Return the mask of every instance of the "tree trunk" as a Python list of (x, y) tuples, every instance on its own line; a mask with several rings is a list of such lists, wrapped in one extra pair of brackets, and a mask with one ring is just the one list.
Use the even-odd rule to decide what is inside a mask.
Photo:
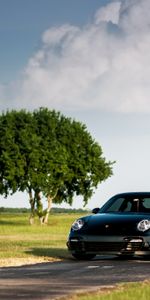
[(43, 207), (43, 204), (42, 203), (40, 191), (36, 191), (35, 194), (36, 202), (37, 214), (39, 218), (41, 226), (44, 222)]
[(31, 208), (31, 213), (30, 214), (29, 221), (30, 225), (33, 225), (34, 221), (35, 211), (35, 200), (32, 195), (32, 191), (30, 189), (29, 194), (29, 200)]
[[(52, 207), (52, 202), (55, 197), (56, 197), (57, 193), (57, 191), (56, 190), (56, 194), (53, 196), (48, 195), (47, 198), (48, 205), (45, 214), (43, 210), (43, 205), (41, 199), (41, 195), (39, 190), (37, 190), (36, 192), (35, 190), (35, 195), (33, 199), (32, 192), (33, 191), (29, 191), (29, 199), (31, 208), (31, 212), (29, 220), (30, 224), (32, 225), (34, 222), (35, 212), (39, 218), (40, 222), (41, 225), (49, 223), (48, 222), (49, 213)], [(35, 203), (36, 205), (36, 210), (35, 207)]]
[(43, 223), (45, 224), (49, 223), (48, 222), (49, 213), (52, 207), (52, 201), (54, 198), (55, 197), (50, 197), (50, 196), (49, 194), (47, 198), (48, 206), (46, 212), (46, 214), (44, 218), (43, 219)]

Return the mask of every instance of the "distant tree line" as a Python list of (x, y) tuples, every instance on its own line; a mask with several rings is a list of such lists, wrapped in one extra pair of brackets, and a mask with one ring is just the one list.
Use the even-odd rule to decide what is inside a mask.
[[(64, 213), (68, 214), (73, 213), (71, 214), (78, 213), (85, 213), (90, 211), (86, 209), (77, 209), (65, 208), (61, 208), (53, 207), (51, 210), (52, 215), (53, 213), (55, 214), (60, 213)], [(17, 214), (28, 213), (29, 215), (30, 211), (30, 208), (18, 208), (0, 207), (0, 211), (1, 215), (3, 213)]]

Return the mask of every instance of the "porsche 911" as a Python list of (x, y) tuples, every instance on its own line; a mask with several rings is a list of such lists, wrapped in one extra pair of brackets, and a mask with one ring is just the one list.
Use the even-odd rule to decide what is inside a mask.
[(112, 197), (100, 208), (93, 209), (92, 214), (79, 218), (72, 224), (67, 243), (67, 246), (73, 257), (77, 259), (91, 259), (100, 254), (111, 254), (120, 255), (126, 257), (137, 255), (150, 255), (150, 192), (131, 192), (129, 193), (124, 193), (118, 194)]

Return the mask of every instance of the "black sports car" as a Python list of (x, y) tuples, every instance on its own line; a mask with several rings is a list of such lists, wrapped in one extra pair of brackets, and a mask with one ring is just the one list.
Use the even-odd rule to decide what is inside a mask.
[(150, 192), (131, 192), (129, 193), (123, 193), (115, 195), (110, 199), (100, 208), (96, 208), (92, 210), (93, 215), (84, 216), (74, 222), (72, 225), (67, 244), (69, 250), (76, 259), (91, 259), (98, 254), (112, 254), (126, 256), (132, 256), (135, 254), (142, 255), (146, 254), (150, 255)]

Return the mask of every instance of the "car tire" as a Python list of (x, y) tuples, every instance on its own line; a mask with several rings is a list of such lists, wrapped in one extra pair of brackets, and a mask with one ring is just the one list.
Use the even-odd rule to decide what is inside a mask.
[(93, 254), (89, 254), (77, 252), (73, 253), (72, 252), (72, 256), (78, 260), (90, 260), (92, 259), (97, 255)]

